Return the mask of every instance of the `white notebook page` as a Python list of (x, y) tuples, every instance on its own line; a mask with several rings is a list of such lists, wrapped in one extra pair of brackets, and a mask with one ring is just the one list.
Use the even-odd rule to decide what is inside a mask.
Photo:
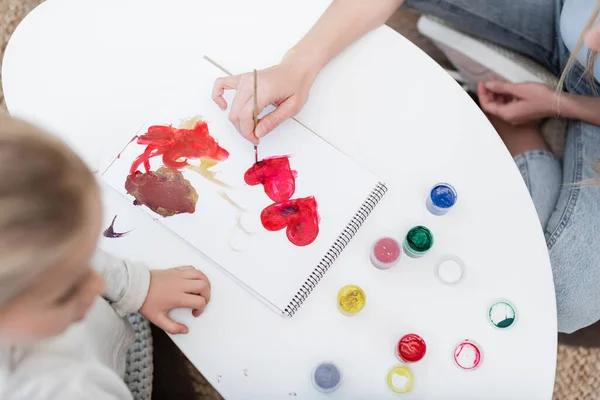
[[(221, 111), (210, 97), (214, 80), (224, 74), (206, 60), (198, 69), (197, 79), (177, 94), (165, 98), (165, 108), (149, 118), (147, 124), (138, 132), (125, 133), (122, 147), (115, 150), (115, 155), (125, 148), (101, 176), (108, 184), (124, 195), (134, 200), (125, 190), (125, 181), (133, 160), (144, 152), (145, 146), (129, 141), (134, 134), (144, 134), (151, 125), (178, 125), (182, 122), (198, 115), (208, 123), (210, 133), (229, 154), (229, 158), (213, 167), (220, 184), (205, 178), (197, 172), (187, 168), (180, 169), (183, 175), (197, 191), (198, 197), (195, 212), (162, 217), (145, 206), (141, 206), (148, 214), (223, 268), (248, 289), (278, 310), (283, 311), (378, 183), (377, 177), (294, 120), (287, 121), (261, 141), (259, 148), (260, 158), (289, 155), (291, 168), (297, 172), (296, 189), (292, 199), (314, 196), (317, 202), (320, 220), (318, 237), (308, 246), (297, 246), (289, 242), (285, 230), (273, 232), (264, 229), (260, 220), (261, 210), (274, 203), (265, 193), (262, 186), (249, 186), (244, 183), (244, 174), (254, 163), (254, 147), (239, 135), (228, 119), (228, 112)], [(162, 166), (161, 156), (151, 159), (151, 170), (155, 171)], [(227, 93), (226, 97), (230, 105), (234, 93)], [(198, 160), (189, 160), (190, 164), (199, 165)]]

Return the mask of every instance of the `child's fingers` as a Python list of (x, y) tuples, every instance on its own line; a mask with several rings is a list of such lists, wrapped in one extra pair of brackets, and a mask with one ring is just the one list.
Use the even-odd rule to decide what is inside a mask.
[(190, 265), (185, 265), (187, 266), (180, 266), (175, 268), (175, 270), (184, 272), (187, 271), (191, 270), (195, 270), (195, 268), (194, 267)]
[(185, 292), (189, 294), (193, 294), (203, 296), (208, 304), (210, 300), (210, 286), (208, 282), (204, 280), (189, 280), (184, 283), (185, 285)]
[(196, 295), (190, 294), (183, 294), (179, 300), (178, 308), (188, 308), (194, 310), (204, 310), (206, 307), (207, 301), (204, 297)]
[(171, 334), (187, 334), (189, 330), (185, 325), (179, 323), (172, 320), (166, 314), (160, 313), (155, 319), (155, 321), (152, 321), (153, 323), (165, 331)]
[(198, 310), (194, 309), (193, 311), (192, 309), (192, 315), (197, 318), (198, 317), (202, 314), (203, 310)]
[(183, 274), (183, 278), (193, 280), (202, 280), (206, 281), (210, 289), (210, 282), (208, 278), (204, 273), (199, 270), (195, 269), (192, 265), (190, 267), (184, 270), (182, 270)]

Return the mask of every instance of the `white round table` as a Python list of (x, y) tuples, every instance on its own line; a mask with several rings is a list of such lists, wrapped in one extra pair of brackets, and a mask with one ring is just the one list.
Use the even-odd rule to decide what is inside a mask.
[[(320, 361), (331, 360), (341, 368), (344, 379), (340, 389), (327, 396), (338, 399), (381, 399), (398, 397), (386, 386), (386, 374), (397, 362), (393, 349), (401, 335), (418, 332), (428, 343), (425, 359), (411, 365), (416, 382), (407, 399), (549, 399), (552, 392), (556, 358), (556, 307), (551, 269), (545, 243), (534, 208), (518, 170), (488, 120), (448, 74), (410, 42), (387, 27), (381, 27), (350, 47), (325, 68), (312, 90), (310, 100), (297, 119), (380, 176), (388, 185), (390, 192), (297, 314), (291, 320), (278, 316), (241, 288), (217, 267), (154, 223), (125, 199), (105, 189), (106, 222), (117, 213), (122, 224), (136, 223), (136, 232), (120, 240), (102, 240), (102, 246), (120, 256), (144, 260), (156, 269), (190, 263), (205, 271), (213, 285), (213, 299), (203, 316), (194, 320), (188, 310), (176, 310), (173, 315), (190, 326), (190, 333), (172, 339), (226, 399), (325, 398), (311, 387), (311, 370)], [(110, 149), (137, 130), (153, 109), (166, 101), (168, 92), (194, 77), (194, 65), (206, 54), (234, 73), (272, 65), (306, 32), (329, 3), (324, 0), (285, 2), (274, 0), (245, 1), (155, 0), (48, 0), (28, 16), (17, 29), (8, 46), (3, 67), (3, 86), (10, 113), (34, 122), (66, 139), (93, 169), (107, 160)], [(385, 273), (369, 266), (368, 251), (376, 237), (392, 234), (400, 236), (415, 224), (425, 224), (435, 232), (436, 244), (430, 253), (416, 261), (405, 256), (400, 264)], [(451, 182), (458, 190), (459, 202), (449, 214), (439, 218), (428, 213), (423, 202), (430, 186), (439, 181)], [(357, 317), (345, 317), (336, 310), (336, 291), (347, 283), (357, 283), (368, 293), (368, 305)], [(456, 255), (465, 262), (467, 274), (459, 286), (444, 286), (434, 276), (435, 263), (445, 255)], [(454, 346), (463, 339), (475, 340), (483, 349), (483, 361), (477, 370), (465, 373), (453, 363)], [(497, 299), (508, 299), (517, 306), (518, 320), (507, 330), (494, 329), (487, 319), (487, 308)]]

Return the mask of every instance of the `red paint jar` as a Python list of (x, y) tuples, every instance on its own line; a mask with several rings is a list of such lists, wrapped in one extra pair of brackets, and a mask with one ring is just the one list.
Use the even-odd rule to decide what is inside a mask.
[(384, 270), (390, 268), (397, 263), (400, 258), (401, 252), (401, 247), (398, 241), (389, 237), (383, 237), (375, 242), (372, 247), (370, 257), (372, 263), (376, 268)]
[(419, 335), (415, 334), (407, 334), (400, 339), (396, 347), (396, 354), (399, 359), (404, 362), (408, 363), (420, 361), (424, 357), (426, 353), (426, 343)]

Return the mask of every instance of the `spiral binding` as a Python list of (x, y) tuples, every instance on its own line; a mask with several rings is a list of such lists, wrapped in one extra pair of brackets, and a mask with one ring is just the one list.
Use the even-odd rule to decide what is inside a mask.
[(284, 311), (290, 318), (294, 315), (334, 262), (351, 240), (376, 206), (386, 193), (388, 189), (384, 183), (379, 182), (344, 229), (336, 240), (299, 290)]

